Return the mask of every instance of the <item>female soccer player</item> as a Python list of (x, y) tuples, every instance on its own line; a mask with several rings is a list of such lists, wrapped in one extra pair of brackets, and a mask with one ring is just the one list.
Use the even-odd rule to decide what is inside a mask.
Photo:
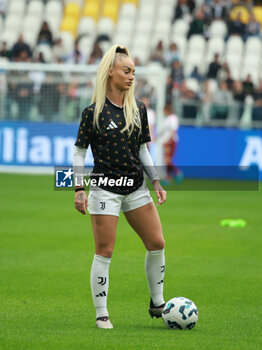
[(106, 52), (99, 66), (91, 105), (83, 111), (75, 147), (74, 162), (74, 169), (83, 169), (87, 146), (91, 145), (94, 161), (94, 167), (91, 177), (92, 185), (87, 199), (83, 186), (75, 186), (75, 208), (86, 216), (86, 209), (90, 212), (95, 244), (95, 253), (91, 270), (91, 276), (90, 280), (93, 300), (96, 311), (96, 324), (98, 328), (113, 328), (107, 309), (107, 300), (109, 281), (109, 269), (116, 236), (116, 228), (120, 211), (121, 209), (128, 222), (142, 240), (146, 248), (145, 269), (151, 298), (149, 308), (150, 317), (160, 317), (165, 304), (163, 296), (163, 281), (165, 268), (164, 247), (165, 243), (158, 213), (144, 181), (143, 174), (144, 169), (152, 183), (158, 200), (157, 204), (162, 204), (166, 199), (166, 193), (160, 185), (159, 178), (153, 166), (152, 160), (146, 146), (150, 139), (145, 104), (134, 99), (134, 81), (135, 67), (127, 48), (115, 45)]

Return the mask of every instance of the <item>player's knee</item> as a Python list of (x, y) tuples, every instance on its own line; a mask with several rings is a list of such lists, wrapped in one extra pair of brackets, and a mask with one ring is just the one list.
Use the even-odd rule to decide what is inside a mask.
[(111, 246), (104, 245), (100, 245), (96, 247), (96, 254), (99, 255), (109, 258), (111, 258), (113, 254), (113, 247)]
[(165, 241), (163, 237), (158, 237), (158, 238), (151, 241), (146, 248), (151, 251), (157, 250), (161, 250), (164, 249), (165, 245)]

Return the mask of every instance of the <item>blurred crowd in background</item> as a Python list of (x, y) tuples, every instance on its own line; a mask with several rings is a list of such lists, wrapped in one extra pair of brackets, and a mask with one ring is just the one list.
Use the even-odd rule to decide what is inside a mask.
[[(215, 51), (211, 61), (203, 71), (196, 66), (189, 72), (185, 72), (183, 59), (178, 43), (172, 41), (167, 48), (161, 39), (156, 46), (151, 51), (148, 63), (158, 64), (166, 68), (167, 73), (166, 90), (166, 103), (171, 102), (176, 114), (183, 119), (197, 119), (201, 114), (201, 124), (208, 124), (213, 120), (231, 120), (231, 125), (236, 126), (243, 115), (246, 101), (252, 104), (252, 121), (262, 121), (262, 78), (255, 81), (250, 73), (240, 79), (235, 79), (225, 58)], [(2, 115), (12, 116), (18, 113), (20, 119), (29, 119), (32, 99), (39, 95), (47, 97), (39, 100), (37, 104), (40, 114), (46, 120), (50, 120), (52, 115), (57, 114), (61, 105), (60, 97), (64, 96), (67, 101), (78, 101), (70, 113), (70, 119), (78, 118), (79, 112), (92, 92), (92, 83), (84, 81), (85, 77), (73, 79), (66, 85), (60, 73), (56, 75), (56, 82), (46, 80), (45, 73), (35, 72), (29, 75), (29, 80), (17, 84), (17, 72), (10, 70), (7, 82), (7, 96), (5, 105), (2, 109)], [(210, 26), (213, 21), (220, 20), (226, 24), (227, 28), (226, 34), (223, 39), (226, 43), (232, 35), (239, 37), (245, 42), (251, 37), (256, 37), (261, 41), (261, 24), (253, 12), (253, 6), (262, 6), (262, 0), (241, 1), (206, 0), (200, 6), (196, 0), (179, 0), (173, 10), (172, 22), (183, 19), (188, 25), (187, 40), (196, 35), (201, 35), (207, 43), (210, 38)], [(99, 64), (104, 51), (101, 43), (108, 39), (104, 36), (97, 37), (88, 59), (79, 46), (79, 38), (76, 37), (73, 51), (66, 56), (63, 51), (62, 38), (54, 38), (52, 31), (44, 20), (37, 37), (37, 42), (46, 45), (52, 49), (52, 63), (67, 64)], [(0, 57), (13, 62), (24, 62), (47, 63), (44, 52), (35, 51), (24, 39), (21, 33), (17, 42), (10, 48), (2, 41), (0, 49)], [(154, 106), (154, 89), (141, 80), (138, 84), (139, 95), (148, 95)], [(248, 20), (240, 11), (235, 16), (231, 16), (235, 6), (243, 6), (248, 12)], [(7, 2), (0, 0), (0, 14), (4, 21)], [(133, 57), (137, 66), (142, 65), (138, 57)], [(17, 102), (16, 112), (12, 104), (13, 99)], [(197, 81), (198, 85), (187, 83), (187, 81)], [(46, 99), (50, 99), (50, 105), (45, 104)]]

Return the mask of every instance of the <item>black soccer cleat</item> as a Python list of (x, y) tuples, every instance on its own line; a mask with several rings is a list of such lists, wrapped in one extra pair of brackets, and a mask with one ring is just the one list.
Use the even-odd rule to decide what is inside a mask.
[(158, 318), (162, 317), (162, 312), (165, 306), (165, 303), (163, 303), (163, 304), (159, 306), (155, 306), (152, 300), (152, 298), (150, 301), (149, 310), (148, 310), (151, 317), (151, 318), (155, 317)]

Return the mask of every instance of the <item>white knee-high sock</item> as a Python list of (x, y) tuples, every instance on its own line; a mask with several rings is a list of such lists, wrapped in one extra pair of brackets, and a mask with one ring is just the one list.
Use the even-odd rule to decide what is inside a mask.
[(163, 284), (165, 268), (165, 260), (164, 249), (160, 250), (146, 252), (145, 264), (145, 268), (148, 285), (152, 300), (155, 306), (161, 305), (165, 302), (163, 296)]
[(107, 303), (107, 299), (109, 283), (109, 269), (111, 258), (108, 258), (95, 254), (92, 265), (91, 270), (90, 281), (93, 300), (94, 305), (96, 310), (96, 317), (108, 316)]

